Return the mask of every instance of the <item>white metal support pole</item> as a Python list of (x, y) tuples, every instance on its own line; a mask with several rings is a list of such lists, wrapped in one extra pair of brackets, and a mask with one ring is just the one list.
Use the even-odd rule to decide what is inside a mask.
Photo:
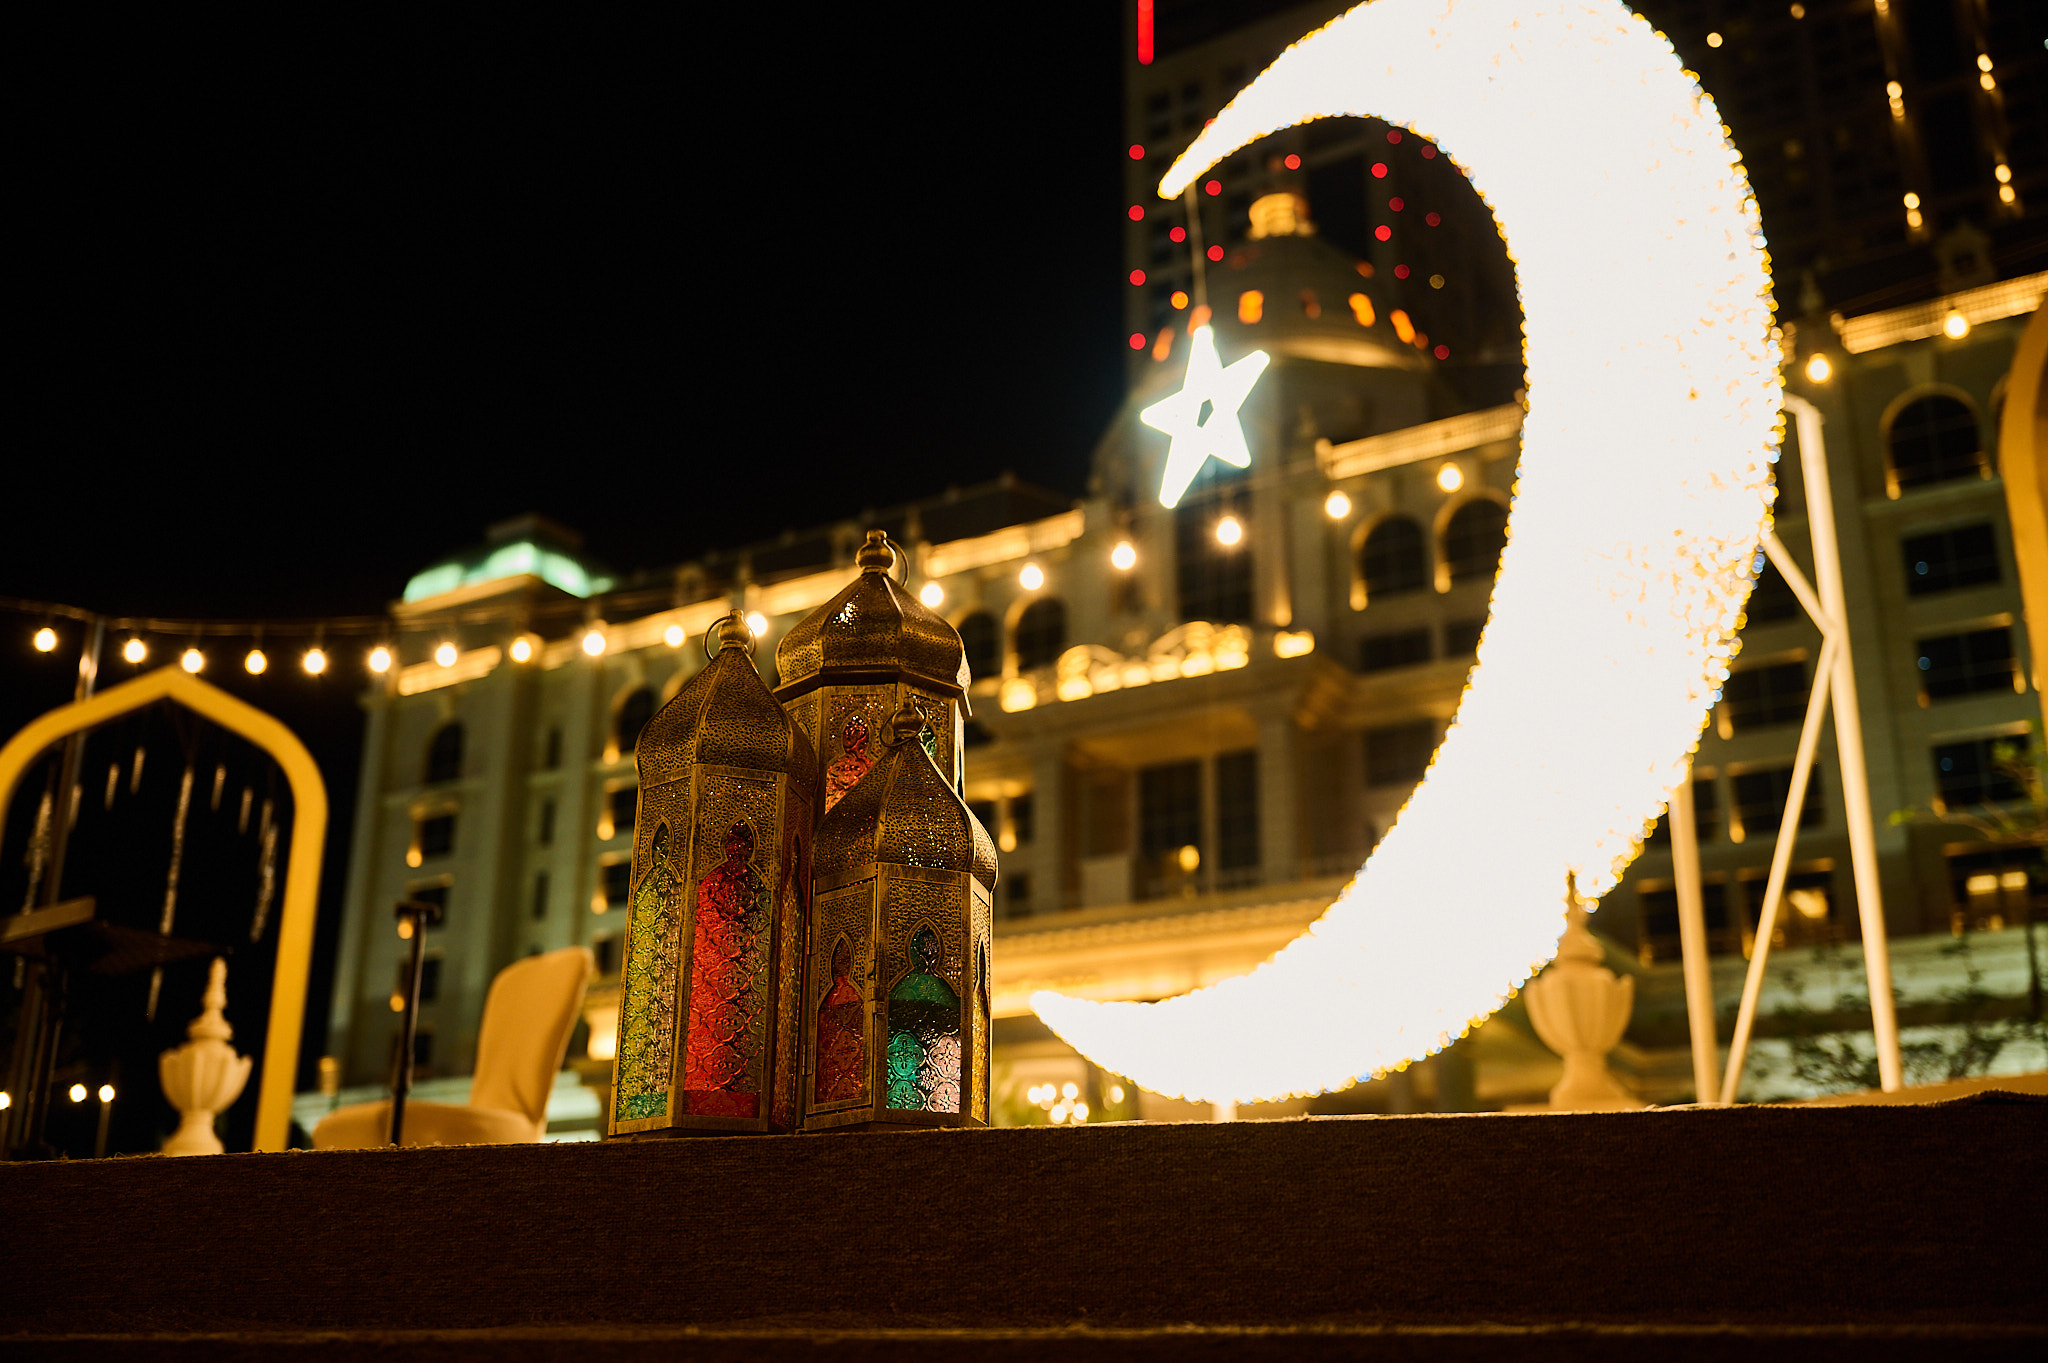
[(1718, 1057), (1711, 969), (1705, 925), (1697, 833), (1692, 787), (1693, 776), (1690, 762), (1670, 801), (1668, 815), (1680, 931), (1681, 957), (1696, 1086), (1696, 1102), (1709, 1105), (1717, 1100)]
[(1795, 758), (1792, 777), (1774, 851), (1719, 1098), (1723, 1105), (1735, 1103), (1777, 919), (1831, 688), (1822, 682), (1828, 677), (1837, 644), (1835, 635), (1829, 635), (1822, 647)]
[(1865, 957), (1880, 1082), (1886, 1092), (1903, 1087), (1897, 1021), (1892, 993), (1888, 943), (1878, 871), (1867, 770), (1841, 568), (1821, 414), (1808, 400), (1787, 393), (1783, 405), (1795, 414), (1813, 552), (1815, 584), (1823, 611), (1837, 625), (1835, 657), (1828, 673), (1844, 792), (1844, 801)]

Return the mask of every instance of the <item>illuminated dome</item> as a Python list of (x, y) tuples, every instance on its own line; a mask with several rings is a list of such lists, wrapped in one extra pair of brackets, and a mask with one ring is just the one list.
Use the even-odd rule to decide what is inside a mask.
[(855, 558), (862, 572), (850, 585), (790, 629), (777, 645), (776, 662), (781, 681), (775, 695), (786, 703), (819, 686), (821, 675), (845, 682), (867, 677), (888, 682), (905, 675), (950, 693), (964, 693), (970, 679), (962, 642), (952, 626), (922, 604), (890, 576), (897, 556), (881, 531), (872, 531)]
[(509, 585), (516, 579), (532, 576), (572, 596), (587, 597), (609, 590), (616, 580), (582, 555), (582, 536), (541, 515), (528, 514), (489, 526), (483, 545), (446, 557), (408, 579), (401, 598), (406, 605), (461, 590), (468, 599), (491, 594), (499, 582)]

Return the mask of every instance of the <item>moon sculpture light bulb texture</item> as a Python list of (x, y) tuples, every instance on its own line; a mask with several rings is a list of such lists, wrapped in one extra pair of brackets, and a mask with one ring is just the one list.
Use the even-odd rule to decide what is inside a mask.
[(1252, 972), (1158, 1004), (1088, 1001), (1041, 991), (1032, 1006), (1055, 1031), (1096, 1063), (1157, 1092), (1209, 1101), (1255, 1101), (1331, 1090), (1440, 1050), (1498, 1008), (1557, 951), (1568, 872), (1591, 898), (1614, 886), (1679, 781), (1725, 679), (1771, 498), (1781, 393), (1766, 251), (1745, 173), (1715, 107), (1661, 36), (1614, 0), (1380, 0), (1353, 10), (1290, 48), (1225, 109), (1167, 172), (1158, 192), (1171, 199), (1233, 149), (1321, 116), (1378, 116), (1435, 141), (1486, 197), (1514, 257), (1524, 317), (1527, 406), (1515, 499), (1488, 623), (1457, 714), (1423, 781), (1358, 876), (1309, 931)]

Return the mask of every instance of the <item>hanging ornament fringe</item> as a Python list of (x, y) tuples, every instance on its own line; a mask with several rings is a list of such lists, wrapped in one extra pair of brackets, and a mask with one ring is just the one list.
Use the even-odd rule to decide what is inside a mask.
[(66, 821), (67, 832), (76, 827), (82, 802), (83, 787), (81, 782), (74, 781), (70, 789)]
[(45, 868), (49, 849), (53, 801), (50, 792), (46, 790), (40, 800), (25, 858), (28, 870), (27, 892), (21, 912), (29, 912), (35, 905)]
[(109, 764), (103, 800), (103, 809), (111, 810), (115, 797), (119, 778), (119, 769), (117, 761)]
[[(172, 848), (164, 904), (160, 920), (159, 933), (168, 936), (174, 924), (178, 889), (184, 849), (186, 821), (194, 782), (195, 768), (189, 761), (183, 773), (174, 821)], [(163, 970), (160, 964), (152, 969), (145, 1019), (153, 1022), (160, 994)]]
[(138, 744), (133, 757), (130, 785), (130, 793), (135, 794), (139, 792), (139, 788), (143, 773), (145, 757), (145, 750), (142, 744)]
[(249, 816), (251, 811), (253, 792), (250, 787), (245, 787), (241, 794), (237, 831), (239, 835), (248, 831)]
[(212, 786), (210, 802), (210, 811), (218, 812), (221, 802), (226, 774), (225, 764), (217, 764)]

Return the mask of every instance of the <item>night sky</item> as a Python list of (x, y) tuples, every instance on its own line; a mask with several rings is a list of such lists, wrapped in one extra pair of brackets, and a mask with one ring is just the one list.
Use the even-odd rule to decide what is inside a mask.
[[(0, 593), (118, 614), (268, 620), (381, 613), (412, 573), (507, 516), (537, 509), (583, 532), (591, 554), (622, 571), (654, 567), (1003, 473), (1080, 494), (1091, 448), (1122, 394), (1120, 9), (1056, 5), (1020, 22), (821, 9), (623, 28), (486, 12), (88, 18), (16, 49), (10, 310), (16, 332)], [(236, 665), (246, 642), (215, 642), (208, 677), (286, 719), (322, 761), (334, 804), (308, 1054), (317, 1045), (358, 760), (361, 643), (337, 648), (334, 672), (313, 680), (292, 664), (303, 641), (271, 636), (272, 671), (252, 679)], [(121, 794), (98, 837), (130, 837), (131, 884), (99, 883), (75, 858), (66, 893), (94, 888), (137, 924), (155, 918), (180, 767), (176, 733), (153, 720), (93, 740), (85, 782), (96, 810), (106, 769), (147, 736), (151, 757), (138, 795)], [(79, 634), (44, 656), (27, 642), (41, 619), (0, 613), (0, 728), (7, 732), (71, 696)], [(0, 891), (18, 906), (34, 791), (23, 788), (0, 847)], [(246, 904), (254, 858), (246, 834), (218, 849), (221, 900)], [(209, 811), (184, 898), (206, 896), (202, 838), (226, 839), (227, 814)], [(132, 676), (112, 637), (102, 685)], [(141, 1065), (167, 1037), (129, 1045)]]

